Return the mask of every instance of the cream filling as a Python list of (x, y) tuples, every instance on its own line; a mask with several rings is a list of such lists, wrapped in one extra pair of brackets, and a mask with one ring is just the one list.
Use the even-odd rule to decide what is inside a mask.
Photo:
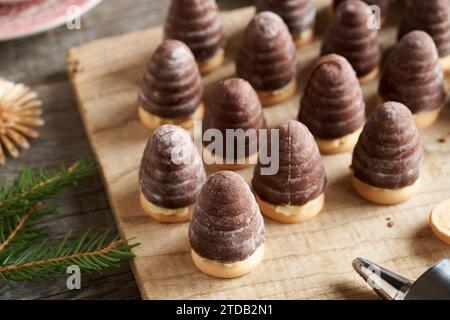
[(413, 114), (413, 115), (417, 128), (422, 129), (426, 128), (433, 124), (437, 119), (439, 116), (441, 109), (434, 109), (436, 110), (417, 112), (419, 113)]
[(202, 260), (207, 261), (215, 265), (216, 265), (230, 269), (237, 268), (240, 262), (241, 261), (230, 263), (223, 263), (219, 261), (213, 260), (204, 259)]
[(317, 138), (316, 139), (317, 144), (321, 147), (325, 149), (329, 149), (341, 147), (341, 146), (349, 144), (349, 143), (358, 138), (361, 133), (363, 129), (361, 128), (356, 131), (347, 135), (337, 139), (325, 140), (324, 140)]
[(202, 145), (202, 154), (203, 162), (208, 165), (253, 165), (257, 164), (258, 157), (259, 153), (257, 152), (254, 154), (242, 159), (236, 159), (222, 158), (213, 153), (206, 147)]
[(448, 56), (440, 58), (440, 62), (442, 69), (446, 72), (450, 71), (450, 55), (448, 55)]
[(268, 97), (273, 97), (281, 95), (285, 93), (286, 92), (293, 90), (297, 87), (297, 81), (295, 78), (288, 83), (288, 84), (281, 88), (276, 90), (270, 91), (257, 91), (257, 94), (260, 95)]
[(253, 262), (253, 261), (258, 259), (261, 254), (263, 254), (263, 250), (264, 246), (262, 243), (255, 251), (255, 252), (245, 259), (241, 261), (234, 262), (228, 263), (224, 263), (222, 262), (201, 257), (201, 259), (205, 262), (222, 267), (224, 267), (228, 269), (231, 269), (236, 268), (241, 266), (242, 262), (248, 260)]
[(222, 48), (216, 52), (213, 56), (202, 61), (197, 61), (198, 66), (201, 74), (206, 75), (222, 64), (224, 60), (225, 56), (225, 50)]
[(412, 197), (413, 195), (417, 193), (420, 187), (420, 177), (411, 185), (397, 189), (393, 189), (379, 188), (366, 183), (356, 178), (354, 174), (352, 174), (351, 180), (354, 188), (359, 195), (368, 200), (378, 204), (387, 205), (392, 205), (401, 203), (406, 201)]
[(147, 124), (152, 127), (156, 128), (165, 124), (170, 124), (179, 125), (189, 121), (198, 119), (199, 121), (203, 116), (203, 112), (204, 112), (202, 103), (200, 104), (195, 111), (191, 115), (183, 117), (175, 118), (163, 118), (152, 114), (146, 111), (143, 107), (139, 107), (138, 111), (140, 119)]
[(294, 37), (294, 40), (300, 41), (305, 40), (309, 40), (313, 35), (313, 29), (311, 26), (310, 28), (304, 31), (300, 34)]
[(318, 196), (318, 197), (312, 200), (307, 202), (306, 204), (299, 206), (288, 205), (284, 206), (277, 206), (268, 204), (268, 205), (273, 207), (276, 213), (286, 216), (295, 216), (310, 213), (315, 207), (319, 206), (322, 200), (322, 196)]
[(161, 207), (154, 204), (148, 201), (148, 208), (155, 214), (157, 214), (167, 216), (184, 216), (189, 215), (190, 211), (190, 206), (174, 209), (170, 209)]

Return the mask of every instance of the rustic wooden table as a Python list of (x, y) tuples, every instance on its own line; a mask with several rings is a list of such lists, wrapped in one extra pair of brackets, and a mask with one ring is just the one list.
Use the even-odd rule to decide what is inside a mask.
[[(31, 142), (31, 149), (22, 153), (19, 159), (8, 159), (6, 166), (0, 168), (0, 179), (14, 177), (24, 165), (33, 168), (55, 168), (63, 161), (68, 164), (92, 153), (84, 131), (67, 77), (65, 63), (65, 54), (68, 48), (96, 39), (161, 24), (170, 0), (133, 0), (131, 6), (129, 1), (121, 0), (105, 0), (99, 6), (83, 17), (81, 30), (69, 30), (64, 26), (43, 34), (24, 39), (0, 43), (0, 76), (12, 81), (26, 83), (38, 92), (44, 103), (44, 118), (47, 124), (41, 130), (41, 137)], [(82, 276), (82, 290), (67, 290), (65, 277), (50, 281), (22, 284), (15, 290), (0, 286), (0, 299), (138, 299), (140, 296), (128, 263), (124, 263), (118, 268), (113, 268), (102, 274), (90, 274)], [(52, 237), (60, 237), (71, 229), (76, 233), (91, 227), (95, 230), (104, 230), (115, 225), (100, 176), (96, 175), (85, 180), (77, 187), (56, 199), (60, 212), (43, 223), (47, 226)], [(251, 4), (252, 0), (218, 0), (221, 10), (227, 10)]]

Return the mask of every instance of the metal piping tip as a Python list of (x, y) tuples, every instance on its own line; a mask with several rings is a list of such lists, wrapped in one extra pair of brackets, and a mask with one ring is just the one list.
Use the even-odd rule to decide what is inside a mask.
[(363, 258), (356, 258), (352, 264), (355, 270), (381, 298), (388, 300), (403, 300), (406, 295), (413, 284), (412, 280), (407, 279), (368, 260)]

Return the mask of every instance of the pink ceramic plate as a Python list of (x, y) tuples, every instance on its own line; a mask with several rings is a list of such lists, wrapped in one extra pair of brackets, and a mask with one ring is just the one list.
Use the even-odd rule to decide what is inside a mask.
[[(31, 0), (27, 1), (15, 0), (0, 0), (0, 41), (8, 40), (27, 36), (42, 32), (62, 25), (71, 20), (79, 14), (84, 14), (103, 0)], [(76, 6), (77, 10), (70, 10), (71, 6)]]

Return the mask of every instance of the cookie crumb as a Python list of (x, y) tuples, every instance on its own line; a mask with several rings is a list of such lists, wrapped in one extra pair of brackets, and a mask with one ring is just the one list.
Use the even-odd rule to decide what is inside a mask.
[(393, 227), (395, 222), (394, 221), (392, 217), (388, 216), (389, 217), (385, 217), (387, 218), (385, 219), (387, 223), (387, 227), (391, 228)]
[(440, 138), (436, 141), (438, 141), (438, 143), (445, 143), (446, 141), (446, 139), (444, 138)]

